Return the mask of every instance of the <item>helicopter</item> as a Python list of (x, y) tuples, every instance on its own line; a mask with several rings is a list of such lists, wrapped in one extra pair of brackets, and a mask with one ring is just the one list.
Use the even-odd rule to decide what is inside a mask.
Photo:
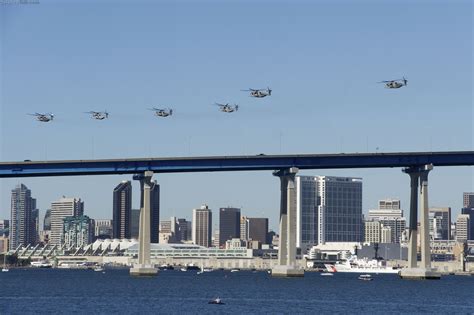
[(405, 86), (407, 86), (407, 80), (404, 76), (402, 79), (390, 80), (377, 82), (380, 83), (385, 83), (385, 86), (386, 88), (395, 89)]
[(107, 111), (99, 112), (93, 111), (85, 112), (85, 113), (90, 114), (91, 114), (91, 118), (98, 120), (103, 120), (107, 118), (108, 118), (109, 113)]
[(43, 114), (39, 113), (35, 113), (33, 114), (29, 114), (27, 115), (35, 116), (37, 121), (44, 122), (49, 122), (53, 120), (54, 118), (54, 114), (50, 113)]
[(164, 109), (159, 109), (154, 107), (148, 110), (154, 111), (156, 116), (161, 117), (167, 117), (172, 115), (173, 114), (173, 110), (168, 108)]
[(272, 91), (268, 86), (267, 89), (252, 89), (250, 88), (246, 90), (240, 90), (250, 92), (250, 96), (253, 97), (258, 98), (262, 98), (267, 96), (271, 96), (271, 93)]
[(239, 106), (237, 104), (231, 105), (227, 104), (229, 103), (224, 104), (216, 103), (214, 104), (220, 107), (219, 110), (226, 113), (231, 113), (237, 111), (238, 111)]

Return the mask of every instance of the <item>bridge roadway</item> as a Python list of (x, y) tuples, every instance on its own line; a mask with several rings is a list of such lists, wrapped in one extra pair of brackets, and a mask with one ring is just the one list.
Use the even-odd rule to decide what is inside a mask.
[(120, 159), (88, 160), (28, 161), (18, 162), (0, 162), (0, 178), (59, 176), (86, 175), (131, 174), (142, 173), (146, 171), (157, 173), (204, 172), (229, 171), (254, 171), (287, 169), (293, 167), (300, 169), (332, 169), (355, 168), (381, 168), (408, 167), (432, 164), (436, 166), (469, 166), (474, 165), (474, 151), (454, 151), (448, 152), (369, 153), (331, 154), (285, 155), (226, 156), (194, 157), (166, 158), (142, 158)]

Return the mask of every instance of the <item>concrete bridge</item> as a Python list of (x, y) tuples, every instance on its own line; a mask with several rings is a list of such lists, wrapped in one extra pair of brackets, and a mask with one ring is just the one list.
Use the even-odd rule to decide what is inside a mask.
[[(281, 190), (280, 203), (280, 236), (278, 265), (273, 268), (272, 275), (277, 276), (303, 276), (303, 270), (297, 267), (295, 259), (296, 255), (296, 232), (295, 228), (296, 212), (295, 177), (299, 169), (385, 168), (401, 167), (410, 177), (411, 193), (410, 203), (409, 254), (408, 268), (404, 269), (401, 274), (402, 278), (413, 278), (420, 279), (439, 278), (439, 274), (431, 268), (429, 240), (428, 199), (428, 174), (435, 166), (474, 166), (474, 151), (459, 151), (455, 152), (416, 152), (361, 154), (264, 155), (250, 156), (225, 156), (203, 157), (89, 160), (42, 161), (0, 162), (0, 178), (58, 176), (91, 175), (135, 174), (134, 179), (140, 180), (143, 200), (141, 207), (139, 241), (139, 263), (130, 270), (132, 275), (153, 275), (157, 272), (150, 263), (150, 225), (150, 193), (151, 179), (154, 173), (204, 172), (231, 171), (255, 171), (274, 170), (273, 175), (279, 177)], [(421, 204), (421, 248), (422, 260), (419, 267), (417, 263), (416, 256), (418, 210), (418, 189), (419, 185)]]

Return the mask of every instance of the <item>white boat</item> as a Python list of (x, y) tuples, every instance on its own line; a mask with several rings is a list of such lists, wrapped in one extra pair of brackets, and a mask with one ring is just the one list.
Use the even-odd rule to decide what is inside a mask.
[(364, 281), (372, 281), (373, 279), (371, 275), (369, 274), (363, 274), (359, 276), (358, 279)]
[(230, 273), (231, 272), (238, 272), (241, 270), (239, 269), (231, 269)]
[(96, 266), (93, 270), (97, 272), (101, 272), (105, 270), (100, 266)]
[(29, 264), (33, 267), (40, 268), (51, 268), (52, 266), (52, 264), (45, 260), (41, 261), (33, 261)]
[(2, 270), (2, 272), (8, 272), (9, 270), (6, 266), (6, 256), (8, 255), (4, 254), (4, 262)]
[(324, 276), (332, 276), (335, 274), (332, 272), (323, 272), (319, 275)]
[(340, 261), (333, 265), (329, 265), (337, 272), (362, 273), (360, 274), (372, 273), (379, 274), (377, 273), (390, 274), (397, 274), (399, 271), (399, 269), (395, 269), (391, 267), (386, 266), (386, 262), (382, 260), (371, 259), (371, 260), (366, 258), (362, 259), (358, 259), (356, 255), (353, 255), (344, 261)]

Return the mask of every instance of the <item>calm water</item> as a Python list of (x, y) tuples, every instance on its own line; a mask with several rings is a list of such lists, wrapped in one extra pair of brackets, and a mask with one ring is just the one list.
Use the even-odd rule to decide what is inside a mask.
[[(0, 273), (0, 314), (36, 313), (108, 313), (131, 314), (158, 313), (162, 314), (179, 313), (232, 313), (236, 314), (315, 313), (346, 312), (363, 313), (452, 313), (463, 314), (474, 313), (474, 277), (458, 276), (446, 276), (439, 281), (413, 281), (401, 280), (395, 275), (374, 275), (374, 281), (357, 281), (357, 274), (337, 274), (332, 277), (323, 277), (316, 273), (306, 273), (305, 278), (293, 279), (274, 279), (264, 272), (242, 272), (216, 271), (196, 276), (196, 272), (162, 271), (154, 278), (131, 278), (126, 270), (108, 270), (104, 273), (87, 270), (27, 269), (11, 269), (9, 273)], [(219, 296), (227, 305), (208, 305), (208, 300)]]

